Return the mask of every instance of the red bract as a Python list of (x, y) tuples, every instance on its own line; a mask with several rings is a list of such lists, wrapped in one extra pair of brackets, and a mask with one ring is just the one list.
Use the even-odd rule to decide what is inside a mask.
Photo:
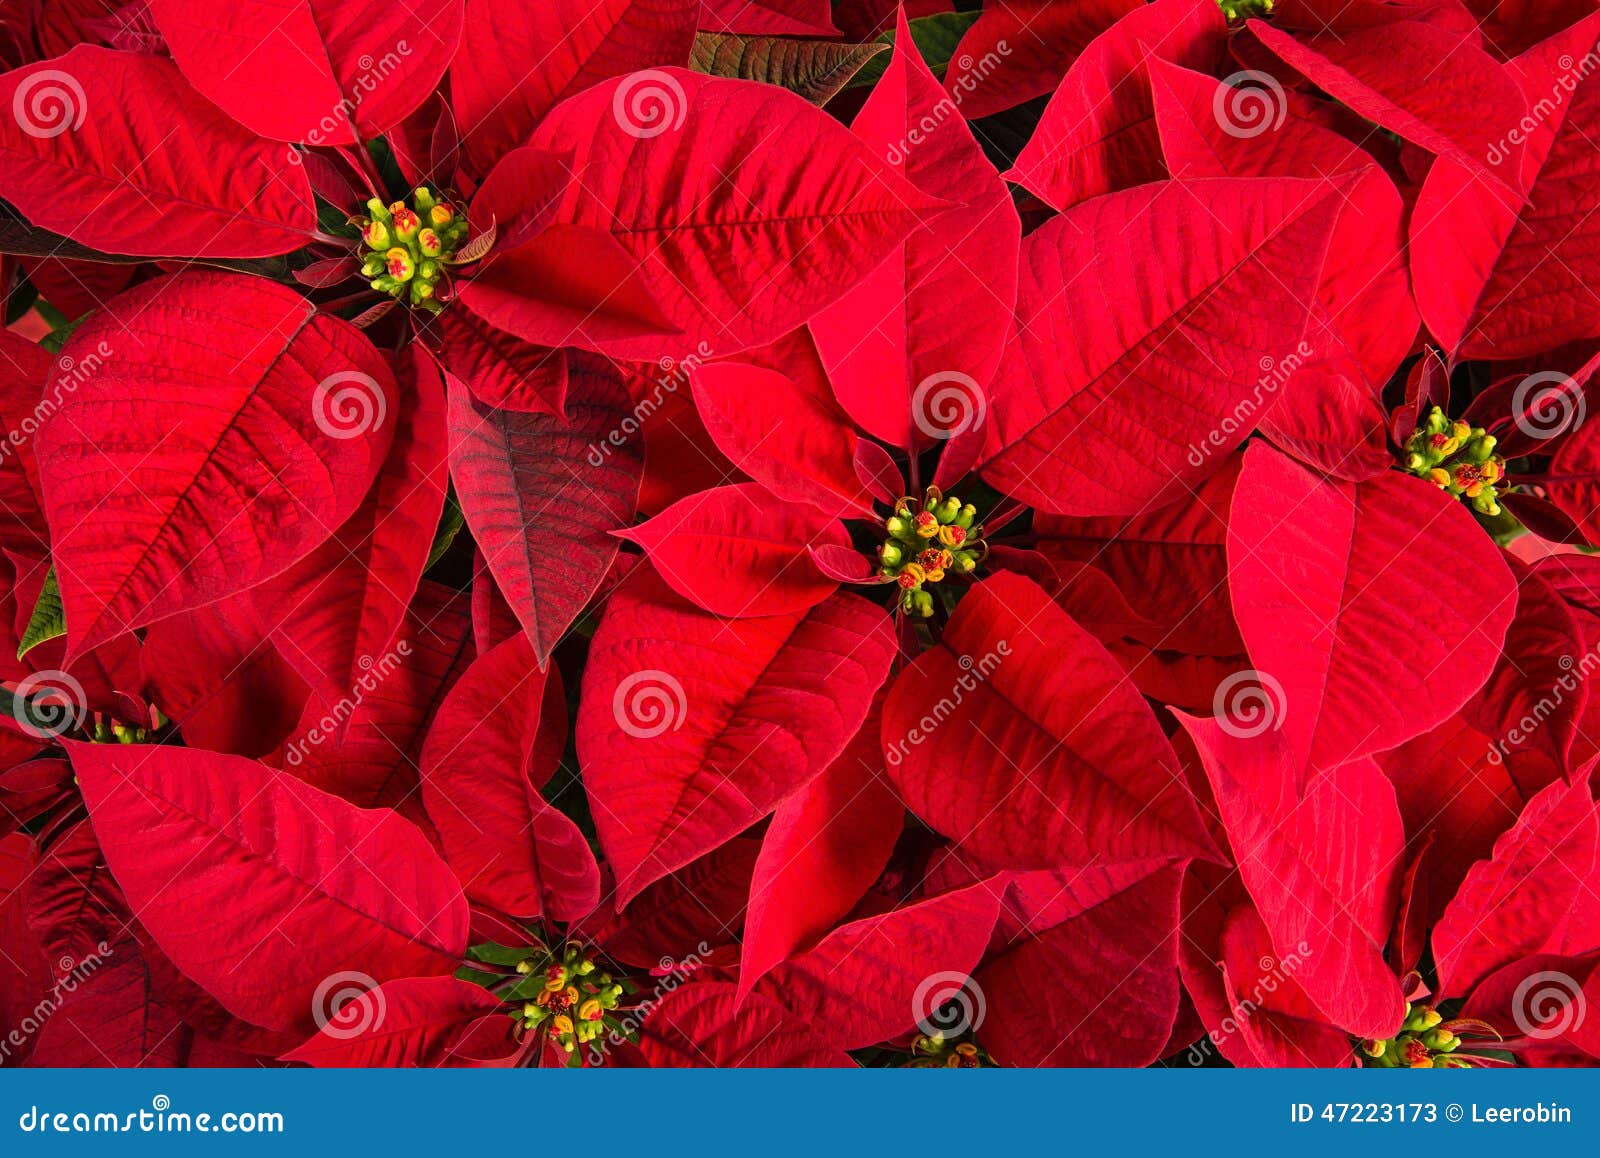
[(596, 822), (602, 845), (617, 873), (619, 900), (625, 902), (644, 886), (714, 848), (755, 822), (830, 764), (859, 725), (894, 653), (889, 624), (879, 610), (857, 595), (839, 592), (812, 608), (727, 622), (681, 602), (650, 574), (638, 574), (619, 590), (591, 650), (578, 719), (578, 750), (598, 811)]
[(756, 483), (717, 488), (684, 499), (625, 534), (645, 551), (668, 584), (681, 596), (715, 614), (737, 617), (755, 611), (781, 612), (802, 610), (823, 601), (838, 586), (811, 564), (807, 548), (831, 546), (848, 551), (849, 539), (842, 526), (810, 505), (782, 501)]
[[(488, 567), (543, 661), (603, 579), (616, 553), (616, 541), (607, 533), (625, 521), (636, 504), (642, 461), (637, 447), (609, 447), (604, 440), (626, 417), (627, 397), (609, 366), (574, 355), (574, 363), (589, 376), (580, 395), (567, 406), (565, 418), (495, 409), (474, 401), (456, 382), (451, 384), (449, 410), (451, 474), (468, 527), (482, 544)], [(543, 566), (545, 557), (560, 557), (561, 568)]]
[[(81, 653), (134, 627), (238, 593), (284, 570), (353, 514), (383, 461), (394, 425), (374, 423), (371, 437), (350, 438), (332, 424), (329, 390), (354, 387), (373, 416), (394, 407), (393, 374), (361, 332), (283, 287), (237, 275), (190, 273), (148, 283), (121, 299), (121, 307), (142, 315), (138, 338), (119, 351), (111, 317), (92, 319), (74, 334), (73, 350), (104, 361), (99, 371), (68, 387), (58, 377), (45, 388), (64, 392), (57, 418), (42, 428), (37, 448), (45, 508), (73, 653)], [(213, 528), (198, 544), (191, 539), (196, 526)], [(206, 335), (200, 346), (190, 340), (197, 329)]]
[(564, 98), (602, 80), (686, 57), (694, 38), (700, 0), (594, 5), (575, 0), (528, 6), (507, 6), (488, 0), (468, 0), (462, 45), (462, 66), (452, 74), (451, 99), (456, 120), (464, 127), (463, 147), (474, 172), (487, 173), (501, 155), (524, 143), (543, 117)]
[[(718, 351), (769, 342), (806, 320), (866, 273), (921, 219), (945, 207), (943, 200), (916, 190), (838, 124), (787, 91), (675, 71), (649, 70), (593, 87), (554, 110), (530, 140), (538, 149), (569, 159), (572, 180), (544, 232), (502, 256), (463, 295), (470, 308), (491, 323), (530, 341), (553, 345), (576, 344), (633, 360), (693, 352), (703, 343)], [(684, 148), (685, 133), (696, 139), (698, 149)]]
[(552, 771), (547, 765), (552, 752), (540, 749), (541, 714), (546, 704), (546, 674), (539, 669), (526, 635), (519, 632), (479, 658), (461, 677), (440, 706), (421, 756), (422, 798), (446, 856), (470, 898), (505, 913), (531, 919), (546, 915), (566, 922), (587, 915), (598, 902), (600, 875), (581, 833), (568, 818), (544, 800), (538, 791)]
[(1148, 61), (1162, 59), (1210, 73), (1221, 60), (1225, 22), (1214, 4), (1199, 0), (1166, 0), (1136, 7), (1088, 45), (1056, 87), (1032, 135), (1007, 177), (1055, 208), (1064, 209), (1087, 198), (1161, 177), (1161, 140), (1157, 135), (1147, 77)]
[(1514, 120), (1523, 103), (1517, 86), (1501, 64), (1456, 27), (1448, 26), (1448, 16), (1431, 21), (1385, 17), (1369, 22), (1359, 17), (1333, 35), (1293, 35), (1262, 21), (1250, 22), (1249, 33), (1285, 64), (1360, 115), (1443, 159), (1484, 172), (1493, 146), (1492, 129)]
[[(1158, 182), (1083, 203), (1040, 228), (1026, 242), (1016, 341), (1009, 346), (997, 378), (981, 469), (984, 479), (1050, 513), (1127, 514), (1174, 499), (1216, 467), (1189, 439), (1234, 420), (1233, 436), (1247, 433), (1260, 418), (1252, 379), (1278, 352), (1296, 350), (1303, 341), (1341, 197), (1336, 183), (1275, 180)], [(1077, 273), (1086, 253), (1103, 273), (1092, 282)], [(1152, 278), (1165, 279), (1159, 297), (1137, 291)], [(1101, 317), (1104, 325), (1085, 332), (1076, 323), (1083, 316)]]
[[(329, 962), (382, 979), (448, 971), (467, 943), (467, 910), (458, 883), (413, 827), (394, 815), (357, 810), (290, 777), (247, 761), (195, 751), (84, 744), (69, 749), (103, 849), (137, 919), (181, 970), (236, 1015), (280, 1031), (310, 1026)], [(278, 925), (282, 937), (260, 938), (263, 922)], [(240, 946), (252, 946), (261, 959), (247, 963)]]
[(1600, 747), (1600, 395), (1600, 255), (1592, 222), (1600, 20), (1585, 3), (1114, 0), (1113, 4), (851, 0), (206, 4), (153, 0), (111, 14), (81, 4), (17, 5), (0, 46), (0, 277), (9, 295), (0, 356), (0, 922), (0, 1064), (156, 1066), (1576, 1066), (1600, 1062), (1600, 819), (1593, 792)]
[[(1228, 545), (1231, 599), (1248, 652), (1267, 681), (1276, 685), (1286, 702), (1277, 721), (1296, 756), (1327, 767), (1397, 746), (1451, 715), (1483, 684), (1501, 648), (1514, 605), (1514, 586), (1506, 564), (1461, 505), (1427, 483), (1390, 473), (1354, 486), (1321, 480), (1264, 445), (1249, 449), (1230, 507)], [(1384, 661), (1379, 653), (1404, 655), (1406, 664), (1385, 674), (1390, 694), (1374, 703), (1367, 682)], [(1406, 620), (1422, 594), (1437, 609), (1411, 631)]]
[[(898, 51), (851, 128), (921, 192), (959, 206), (954, 229), (936, 219), (918, 225), (872, 275), (811, 321), (810, 327), (839, 401), (864, 430), (894, 446), (909, 448), (946, 434), (962, 419), (962, 409), (941, 413), (937, 392), (955, 387), (981, 392), (999, 362), (1015, 300), (1014, 281), (1020, 229), (1009, 193), (961, 118), (948, 117), (950, 101), (920, 57)], [(864, 332), (860, 320), (887, 311)], [(904, 41), (911, 35), (903, 16), (897, 35)]]
[(1431, 169), (1419, 196), (1412, 224), (1412, 257), (1419, 307), (1443, 346), (1463, 356), (1501, 359), (1536, 354), (1570, 341), (1600, 336), (1600, 316), (1562, 255), (1593, 253), (1594, 242), (1578, 193), (1595, 166), (1593, 150), (1582, 147), (1580, 138), (1600, 99), (1590, 76), (1574, 76), (1571, 62), (1589, 57), (1600, 38), (1600, 16), (1591, 16), (1518, 55), (1506, 68), (1529, 104), (1539, 110), (1558, 93), (1560, 106), (1547, 114), (1529, 117), (1535, 124), (1491, 143), (1485, 158), (1496, 167), (1487, 174), (1448, 159)]
[(752, 872), (741, 959), (740, 986), (746, 991), (771, 969), (816, 940), (857, 904), (888, 863), (903, 826), (903, 808), (883, 772), (881, 749), (881, 700), (875, 700), (873, 708), (839, 756), (803, 789), (787, 798), (775, 811)]
[(1000, 930), (1004, 938), (973, 978), (979, 992), (994, 994), (988, 1017), (975, 1034), (1000, 1064), (1031, 1066), (1068, 1065), (1147, 1065), (1168, 1052), (1179, 1011), (1180, 987), (1175, 971), (1178, 942), (1178, 887), (1184, 875), (1180, 862), (1133, 862), (1111, 866), (1017, 876), (1002, 910)]
[[(17, 113), (0, 124), (11, 171), (5, 194), (34, 224), (110, 252), (159, 257), (247, 257), (288, 252), (307, 241), (316, 219), (307, 174), (289, 163), (287, 153), (228, 119), (191, 88), (170, 61), (81, 45), (58, 60), (6, 73), (3, 92)], [(87, 120), (89, 107), (120, 109), (115, 121)]]
[(1110, 655), (1049, 600), (1044, 590), (1017, 576), (1002, 574), (977, 586), (952, 617), (939, 647), (925, 653), (898, 678), (884, 709), (885, 760), (908, 806), (984, 864), (1023, 870), (1089, 864), (1100, 858), (1126, 860), (1205, 855), (1211, 850), (1174, 755), (1150, 709)]
[(1184, 721), (1202, 757), (1241, 878), (1278, 947), (1316, 942), (1323, 947), (1295, 979), (1332, 1020), (1359, 1036), (1381, 1038), (1394, 1033), (1404, 1015), (1399, 985), (1381, 958), (1403, 835), (1392, 786), (1370, 759), (1331, 766), (1302, 787), (1294, 771), (1294, 750), (1279, 736), (1240, 738), (1215, 721)]

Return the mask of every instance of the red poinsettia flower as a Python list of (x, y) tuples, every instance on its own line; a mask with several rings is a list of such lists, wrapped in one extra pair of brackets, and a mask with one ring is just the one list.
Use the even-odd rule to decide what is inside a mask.
[(1600, 451), (1590, 405), (1600, 345), (1592, 196), (1600, 20), (1589, 5), (1198, 0), (1111, 3), (647, 0), (384, 7), (140, 0), (127, 6), (25, 5), (0, 38), (0, 269), (11, 326), (0, 340), (0, 765), (0, 1064), (71, 1065), (1306, 1065), (1426, 1068), (1595, 1064), (1600, 973), (1592, 674), (1600, 641)]
[[(1405, 824), (1394, 787), (1379, 765), (1367, 760), (1328, 770), (1298, 799), (1279, 790), (1290, 749), (1279, 739), (1242, 738), (1211, 721), (1188, 720), (1237, 859), (1237, 878), (1194, 876), (1186, 888), (1184, 976), (1216, 1048), (1237, 1064), (1405, 1066), (1415, 1068), (1569, 1062), (1594, 1044), (1582, 1034), (1585, 991), (1595, 961), (1591, 917), (1595, 805), (1588, 782), (1558, 780), (1535, 794), (1494, 841), (1492, 853), (1459, 873), (1448, 868), (1450, 831), (1429, 820), (1407, 861)], [(1431, 988), (1415, 970), (1426, 948), (1437, 983)], [(1349, 835), (1336, 847), (1319, 838), (1330, 830)], [(1453, 880), (1454, 895), (1438, 889)]]

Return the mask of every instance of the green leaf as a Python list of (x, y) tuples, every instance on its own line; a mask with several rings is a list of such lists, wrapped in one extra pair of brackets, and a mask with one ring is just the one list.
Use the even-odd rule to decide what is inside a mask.
[(447, 492), (446, 500), (438, 527), (424, 567), (424, 572), (432, 568), (450, 548), (464, 523), (462, 511), (451, 484)]
[(514, 966), (533, 955), (534, 950), (527, 947), (513, 947), (490, 943), (469, 946), (465, 954), (468, 960), (504, 966)]
[(65, 635), (66, 627), (60, 594), (53, 565), (47, 572), (39, 595), (20, 643), (16, 658), (21, 659), (32, 649), (45, 642)]
[(493, 988), (505, 979), (503, 975), (474, 969), (468, 966), (461, 966), (454, 975), (457, 979), (489, 989)]
[(696, 36), (690, 56), (690, 68), (709, 75), (757, 81), (787, 88), (818, 106), (826, 104), (873, 58), (886, 50), (886, 43), (856, 44), (702, 32)]
[(531, 1000), (545, 990), (546, 979), (543, 973), (537, 973), (523, 978), (502, 994), (503, 999), (509, 1002), (514, 1002)]
[[(33, 695), (18, 695), (15, 690), (0, 688), (0, 714), (7, 714), (38, 739), (53, 737), (72, 732), (81, 726), (88, 715), (83, 709), (81, 688), (67, 685), (68, 676), (62, 680), (42, 683)], [(51, 673), (63, 677), (65, 673)]]
[(368, 152), (372, 157), (385, 187), (389, 190), (400, 190), (409, 192), (412, 186), (402, 170), (391, 146), (385, 137), (380, 136), (367, 143)]
[(66, 342), (77, 328), (95, 314), (93, 310), (74, 320), (68, 320), (57, 310), (41, 298), (36, 302), (36, 307), (41, 316), (52, 327), (51, 331), (40, 339), (40, 345), (54, 354), (59, 354)]
[[(978, 11), (943, 13), (912, 19), (909, 23), (912, 39), (922, 57), (934, 74), (942, 79), (960, 40), (980, 15)], [(887, 65), (888, 57), (880, 57), (869, 61), (849, 82), (847, 87), (853, 88), (873, 85), (880, 79)], [(890, 46), (894, 43), (894, 30), (883, 33), (879, 41)]]
[(34, 714), (30, 709), (30, 702), (27, 697), (19, 696), (11, 689), (0, 687), (0, 714), (8, 715), (12, 718), (26, 724), (32, 722)]
[(12, 325), (30, 312), (39, 298), (37, 290), (26, 277), (20, 277), (15, 283), (6, 299), (4, 323), (8, 326)]
[(355, 239), (360, 236), (360, 229), (351, 223), (348, 209), (333, 204), (318, 197), (316, 204), (319, 231), (337, 236)]

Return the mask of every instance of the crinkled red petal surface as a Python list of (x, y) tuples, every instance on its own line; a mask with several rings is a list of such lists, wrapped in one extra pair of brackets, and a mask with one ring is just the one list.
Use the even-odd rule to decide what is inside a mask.
[(1600, 807), (1600, 376), (1600, 15), (1593, 0), (1499, 6), (1480, 0), (814, 1), (452, 0), (375, 7), (349, 0), (14, 5), (0, 42), (0, 689), (0, 1063), (10, 1066), (772, 1067), (1205, 1066), (1443, 1068), (1600, 1065)]

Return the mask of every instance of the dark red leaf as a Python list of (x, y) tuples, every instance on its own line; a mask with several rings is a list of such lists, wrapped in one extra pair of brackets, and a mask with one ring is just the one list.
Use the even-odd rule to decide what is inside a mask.
[(500, 589), (504, 591), (543, 664), (601, 582), (619, 546), (611, 532), (627, 526), (634, 514), (643, 466), (640, 448), (625, 426), (629, 401), (617, 375), (603, 360), (573, 354), (570, 365), (572, 388), (565, 421), (548, 415), (495, 410), (472, 399), (460, 382), (449, 383), (450, 466), (462, 511)]

